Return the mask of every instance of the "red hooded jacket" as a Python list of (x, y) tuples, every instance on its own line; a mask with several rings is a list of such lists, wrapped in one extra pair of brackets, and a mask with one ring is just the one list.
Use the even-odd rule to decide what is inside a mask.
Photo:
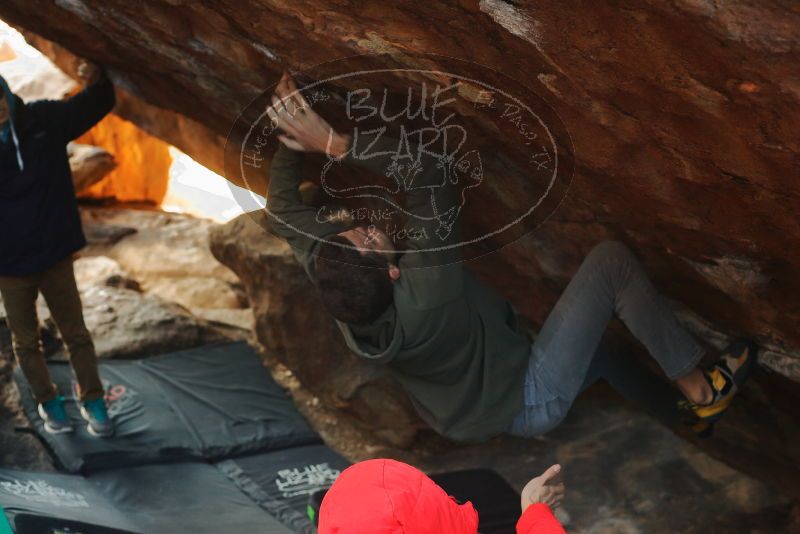
[[(319, 534), (476, 534), (478, 530), (478, 514), (470, 502), (460, 505), (432, 480), (419, 470), (409, 465), (389, 459), (379, 459), (358, 463), (343, 471), (326, 495), (320, 508)], [(547, 505), (537, 504), (528, 507), (517, 524), (517, 534), (565, 534), (564, 530)]]

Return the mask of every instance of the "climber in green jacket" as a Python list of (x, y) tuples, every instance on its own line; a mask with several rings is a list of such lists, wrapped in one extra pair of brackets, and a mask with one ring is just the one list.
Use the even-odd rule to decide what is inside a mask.
[[(453, 188), (440, 187), (442, 167), (448, 163), (408, 142), (369, 131), (347, 136), (337, 132), (313, 110), (290, 77), (284, 73), (266, 113), (283, 133), (277, 137), (282, 145), (272, 160), (267, 209), (273, 232), (287, 240), (318, 290), (325, 307), (333, 315), (349, 347), (359, 356), (385, 364), (404, 388), (423, 419), (441, 434), (460, 441), (480, 441), (504, 432), (520, 436), (535, 436), (550, 430), (563, 420), (577, 395), (592, 381), (613, 376), (621, 361), (601, 347), (601, 336), (615, 313), (645, 346), (684, 397), (683, 401), (701, 423), (712, 424), (723, 414), (749, 374), (757, 349), (746, 341), (730, 345), (706, 370), (698, 367), (705, 351), (684, 329), (652, 285), (634, 254), (619, 242), (598, 244), (585, 260), (533, 342), (521, 331), (513, 306), (471, 275), (460, 260), (457, 220), (449, 234), (437, 226), (436, 207), (452, 205)], [(317, 208), (304, 205), (299, 191), (304, 151), (327, 154), (328, 166), (351, 164), (367, 168), (381, 176), (390, 176), (400, 168), (402, 176), (413, 176), (413, 187), (406, 187), (404, 211), (427, 223), (404, 250), (396, 250), (392, 238), (376, 226), (347, 223), (347, 217), (321, 218)]]

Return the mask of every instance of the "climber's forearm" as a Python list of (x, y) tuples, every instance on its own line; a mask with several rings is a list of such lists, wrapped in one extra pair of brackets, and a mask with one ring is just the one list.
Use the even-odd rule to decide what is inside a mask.
[(302, 179), (302, 171), (304, 156), (302, 152), (295, 151), (281, 145), (273, 156), (270, 166), (270, 180), (268, 190), (268, 207), (270, 212), (280, 213), (292, 208), (303, 207), (302, 197), (299, 191), (299, 186)]
[(270, 217), (270, 227), (273, 233), (284, 239), (293, 249), (299, 261), (306, 265), (320, 239), (342, 231), (340, 226), (318, 218), (317, 209), (304, 204), (299, 189), (300, 182), (302, 181), (303, 153), (281, 146), (273, 157), (271, 165), (271, 174), (267, 200), (267, 211)]

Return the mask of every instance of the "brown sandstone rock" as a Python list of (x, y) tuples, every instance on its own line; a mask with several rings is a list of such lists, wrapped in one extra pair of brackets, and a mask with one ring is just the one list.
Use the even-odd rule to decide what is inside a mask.
[(79, 289), (86, 289), (93, 285), (109, 285), (109, 280), (120, 278), (129, 278), (128, 274), (119, 263), (112, 259), (105, 256), (93, 256), (89, 257), (82, 257), (75, 260), (74, 265), (75, 278)]
[(250, 331), (252, 327), (252, 312), (238, 278), (232, 271), (214, 258), (209, 249), (209, 231), (215, 224), (208, 220), (153, 210), (143, 210), (116, 208), (86, 208), (82, 210), (84, 227), (90, 244), (81, 254), (85, 257), (81, 261), (102, 261), (101, 267), (111, 261), (122, 271), (120, 279), (132, 278), (144, 293), (183, 307), (197, 317), (218, 325), (227, 325), (234, 330)]
[[(539, 325), (587, 251), (600, 240), (611, 236), (628, 242), (642, 258), (662, 290), (729, 335), (749, 335), (777, 349), (764, 363), (795, 380), (800, 342), (798, 297), (800, 185), (796, 179), (800, 152), (795, 131), (800, 118), (798, 64), (800, 13), (788, 0), (707, 2), (690, 0), (598, 1), (574, 5), (552, 0), (533, 3), (484, 0), (342, 4), (248, 0), (240, 2), (133, 2), (89, 0), (53, 4), (44, 0), (9, 0), (0, 5), (0, 17), (108, 66), (118, 84), (152, 106), (137, 119), (157, 128), (160, 107), (187, 117), (222, 138), (242, 108), (275, 81), (283, 68), (301, 69), (337, 58), (372, 52), (429, 52), (469, 59), (511, 75), (550, 103), (570, 131), (577, 167), (568, 196), (553, 217), (534, 232), (498, 253), (470, 263), (472, 269), (514, 301), (527, 317)], [(776, 382), (767, 374), (757, 377), (754, 397), (784, 414), (759, 420), (760, 411), (752, 411), (750, 438), (738, 444), (732, 435), (715, 450), (723, 458), (735, 449), (749, 453), (749, 466), (734, 454), (739, 467), (760, 470), (761, 453), (797, 451), (798, 382)], [(258, 281), (258, 254), (237, 268), (250, 283), (260, 337), (277, 336), (268, 342), (288, 352), (296, 338), (281, 339), (282, 332), (266, 323), (282, 324), (277, 305), (270, 307)], [(509, 146), (490, 124), (476, 119), (470, 126), (476, 135), (496, 140), (492, 152), (508, 159), (508, 178), (522, 184), (526, 177), (519, 146)], [(465, 217), (466, 228), (484, 228), (513, 196), (513, 191), (494, 190), (498, 203), (485, 194)], [(799, 463), (796, 457), (782, 456), (786, 463), (771, 463), (764, 477), (789, 482)], [(161, 133), (199, 161), (204, 145), (190, 146), (173, 125)], [(303, 318), (299, 296), (279, 301), (288, 313)], [(326, 340), (325, 319), (318, 315), (310, 328)], [(322, 354), (329, 344), (302, 340)], [(388, 86), (398, 80), (386, 74)]]
[(10, 61), (16, 59), (17, 55), (14, 50), (9, 43), (4, 41), (0, 45), (0, 62)]
[[(223, 156), (223, 148), (225, 141), (225, 132), (216, 132), (199, 122), (169, 109), (152, 105), (131, 93), (124, 82), (117, 84), (117, 104), (115, 108), (115, 114), (134, 123), (148, 133), (178, 147), (184, 152), (191, 155), (194, 160), (220, 174), (224, 173)], [(25, 38), (73, 78), (77, 76), (77, 69), (81, 59), (73, 53), (56, 43), (23, 29)]]
[(120, 201), (136, 201), (151, 202), (157, 205), (162, 201), (166, 193), (169, 179), (169, 170), (172, 163), (168, 145), (161, 140), (151, 136), (135, 125), (112, 114), (110, 114), (88, 132), (79, 138), (78, 142), (101, 147), (112, 154), (117, 166), (89, 188), (80, 188), (79, 197), (110, 198)]
[(82, 291), (81, 295), (84, 306), (84, 315), (87, 325), (93, 336), (99, 358), (139, 358), (213, 343), (228, 342), (228, 338), (203, 321), (196, 318), (179, 306), (133, 290), (97, 285), (93, 285)]
[[(189, 311), (179, 305), (139, 291), (139, 285), (119, 263), (110, 258), (102, 256), (78, 258), (75, 263), (75, 273), (84, 309), (84, 318), (94, 340), (99, 358), (139, 358), (229, 340), (222, 330), (203, 320), (193, 316)], [(45, 335), (54, 338), (58, 337), (57, 329), (41, 296), (37, 304), (39, 319), (46, 328)], [(4, 313), (0, 307), (0, 321), (4, 320)]]
[[(398, 3), (359, 9), (317, 8), (315, 4), (246, 1), (235, 4), (178, 2), (137, 4), (91, 1), (53, 5), (43, 0), (13, 0), (0, 7), (1, 17), (107, 66), (121, 87), (150, 104), (190, 118), (222, 138), (243, 106), (273, 83), (283, 67), (299, 69), (334, 58), (378, 51), (430, 52), (466, 58), (511, 74), (546, 99), (567, 124), (579, 162), (569, 196), (554, 217), (532, 235), (485, 263), (496, 284), (530, 317), (540, 323), (568, 277), (591, 245), (608, 234), (624, 238), (636, 248), (667, 292), (728, 332), (747, 333), (782, 346), (795, 359), (800, 336), (794, 327), (800, 315), (790, 296), (800, 294), (794, 272), (800, 264), (799, 248), (790, 246), (797, 235), (798, 185), (789, 178), (795, 175), (798, 148), (792, 140), (800, 93), (796, 72), (799, 14), (785, 1), (754, 4), (738, 0), (721, 5), (699, 2), (598, 2), (571, 9), (556, 1), (529, 6), (495, 0), (469, 1), (454, 5)], [(180, 148), (199, 159), (209, 146), (177, 143)], [(151, 107), (136, 120), (156, 127), (158, 113)], [(72, 58), (42, 45), (68, 71)], [(162, 136), (180, 140), (180, 128), (169, 126)], [(478, 215), (471, 215), (471, 225), (486, 224)]]
[[(149, 256), (146, 242), (139, 241), (133, 247), (150, 261), (149, 271), (137, 270), (139, 263), (125, 263), (126, 253), (114, 258), (110, 251), (119, 252), (126, 238), (140, 235), (134, 228), (119, 223), (138, 225), (143, 236), (171, 220), (187, 223), (190, 218), (156, 212), (139, 212), (132, 210), (84, 209), (84, 225), (94, 227), (94, 234), (113, 234), (113, 239), (95, 239), (74, 263), (75, 274), (83, 304), (85, 321), (93, 337), (99, 358), (137, 358), (209, 344), (243, 338), (240, 325), (248, 326), (246, 317), (234, 316), (227, 322), (221, 302), (218, 308), (213, 308), (208, 318), (197, 317), (179, 302), (191, 300), (192, 287), (186, 292), (173, 290), (162, 297), (145, 289), (155, 281), (164, 283), (168, 280), (180, 282), (181, 278), (173, 271), (174, 279), (153, 277), (160, 264), (164, 269), (180, 269), (170, 260), (185, 251), (189, 259), (204, 260), (194, 271), (214, 272), (214, 267), (230, 279), (236, 277), (212, 257), (207, 247), (207, 228), (193, 227), (194, 233), (187, 233), (171, 241), (173, 256), (155, 251)], [(40, 295), (37, 306), (47, 353), (57, 349), (58, 332), (44, 300)], [(233, 291), (227, 283), (222, 289), (203, 297), (219, 299), (221, 294), (235, 300), (240, 307), (239, 297), (229, 297)], [(0, 298), (0, 347), (10, 351), (8, 340), (2, 338), (5, 312)], [(202, 283), (222, 281), (209, 275), (201, 279)], [(112, 227), (112, 232), (102, 232), (97, 229), (103, 226)], [(138, 279), (140, 272), (151, 276)], [(199, 244), (192, 238), (201, 235)], [(189, 245), (196, 249), (193, 257)], [(152, 238), (151, 244), (160, 241)]]
[(74, 142), (67, 145), (70, 167), (72, 172), (72, 176), (76, 191), (81, 192), (91, 187), (95, 184), (99, 182), (110, 172), (116, 167), (115, 157), (104, 149), (94, 146), (75, 143)]

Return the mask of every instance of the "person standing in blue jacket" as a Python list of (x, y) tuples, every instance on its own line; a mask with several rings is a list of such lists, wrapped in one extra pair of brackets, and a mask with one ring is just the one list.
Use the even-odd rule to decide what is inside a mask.
[(79, 387), (80, 409), (90, 433), (96, 436), (110, 436), (114, 429), (105, 404), (103, 387), (98, 372), (94, 344), (84, 321), (82, 307), (73, 269), (73, 255), (87, 244), (81, 222), (66, 149), (67, 143), (81, 135), (103, 118), (115, 105), (114, 87), (104, 71), (95, 65), (83, 64), (79, 72), (89, 85), (78, 94), (63, 101), (43, 100), (27, 103), (11, 92), (5, 80), (0, 76), (0, 290), (13, 340), (14, 353), (39, 405), (38, 410), (48, 432), (59, 433), (72, 431), (72, 423), (65, 409), (63, 398), (52, 381), (43, 355), (36, 306), (37, 294), (42, 293), (69, 353), (72, 367)]

